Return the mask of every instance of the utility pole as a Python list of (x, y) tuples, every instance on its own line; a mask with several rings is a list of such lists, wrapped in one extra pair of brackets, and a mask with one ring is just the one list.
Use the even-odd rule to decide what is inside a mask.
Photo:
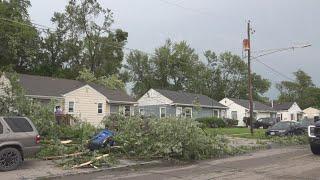
[(250, 123), (250, 131), (253, 136), (253, 91), (252, 79), (251, 70), (251, 48), (250, 33), (251, 35), (250, 19), (247, 24), (247, 33), (248, 47), (247, 49), (248, 53), (247, 58), (248, 56), (248, 84), (249, 102), (249, 111), (250, 115), (249, 119)]

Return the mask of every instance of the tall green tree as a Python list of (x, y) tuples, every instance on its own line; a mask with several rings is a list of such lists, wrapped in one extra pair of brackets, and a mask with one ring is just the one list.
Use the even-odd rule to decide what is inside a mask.
[(188, 81), (195, 76), (195, 67), (201, 64), (199, 58), (194, 49), (189, 46), (185, 41), (178, 42), (176, 43), (172, 43), (171, 40), (167, 40), (165, 44), (161, 47), (155, 50), (155, 55), (151, 58), (155, 68), (155, 78), (158, 83), (160, 88), (164, 88), (176, 90), (186, 90), (187, 88)]
[(151, 88), (155, 86), (155, 82), (153, 70), (153, 65), (151, 61), (151, 58), (146, 54), (140, 51), (135, 50), (129, 53), (127, 57), (127, 63), (125, 66), (126, 69), (130, 78), (129, 79), (130, 82), (133, 82), (133, 86), (132, 91), (134, 95), (139, 96), (143, 95), (145, 93)]
[(295, 81), (283, 81), (280, 83), (276, 85), (276, 86), (280, 93), (278, 100), (280, 102), (285, 102), (296, 101), (302, 108), (306, 108), (310, 106), (312, 106), (319, 107), (320, 105), (319, 97), (320, 93), (320, 89), (316, 87), (313, 83), (312, 78), (305, 72), (301, 70), (299, 70), (293, 73), (295, 77)]
[(28, 72), (33, 71), (34, 65), (38, 63), (36, 58), (39, 50), (39, 33), (30, 21), (30, 18), (27, 10), (31, 5), (29, 0), (10, 0), (6, 1), (0, 1), (0, 17), (4, 19), (0, 19), (0, 67), (11, 65), (16, 71), (21, 72)]
[(56, 12), (51, 21), (56, 24), (56, 30), (47, 34), (43, 41), (43, 47), (45, 59), (39, 69), (48, 67), (52, 68), (54, 72), (59, 72), (54, 69), (63, 69), (62, 75), (57, 76), (66, 76), (69, 78), (75, 78), (79, 75), (77, 72), (84, 68), (88, 69), (97, 77), (106, 76), (110, 76), (114, 74), (118, 74), (121, 68), (124, 55), (123, 48), (126, 42), (128, 35), (128, 33), (118, 29), (114, 31), (110, 29), (114, 21), (113, 18), (113, 13), (108, 9), (104, 9), (97, 0), (69, 0), (64, 12), (60, 13)]
[[(200, 75), (203, 85), (198, 85), (195, 87), (205, 87), (202, 92), (215, 99), (219, 100), (225, 97), (231, 97), (247, 99), (248, 97), (248, 84), (247, 67), (247, 63), (243, 61), (240, 57), (229, 52), (222, 53), (218, 56), (212, 51), (206, 51), (204, 55), (206, 56), (207, 62), (206, 69), (203, 68), (203, 71), (199, 71), (202, 76)], [(267, 99), (262, 95), (269, 90), (271, 84), (268, 80), (263, 78), (255, 73), (252, 74), (254, 92), (253, 96), (255, 100), (263, 101)]]

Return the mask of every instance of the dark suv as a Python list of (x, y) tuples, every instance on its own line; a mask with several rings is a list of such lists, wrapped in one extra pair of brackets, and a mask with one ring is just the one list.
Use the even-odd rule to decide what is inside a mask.
[(258, 128), (263, 127), (263, 129), (266, 129), (272, 126), (278, 122), (276, 118), (272, 118), (269, 117), (265, 118), (261, 118), (254, 122), (253, 127)]
[(310, 125), (308, 128), (308, 133), (310, 145), (311, 150), (313, 154), (318, 154), (316, 155), (320, 154), (320, 121), (316, 121), (314, 125)]
[(34, 125), (28, 118), (24, 117), (0, 117), (0, 171), (7, 171), (16, 169), (23, 162), (24, 158), (29, 157), (33, 157), (39, 151), (40, 147), (40, 137)]

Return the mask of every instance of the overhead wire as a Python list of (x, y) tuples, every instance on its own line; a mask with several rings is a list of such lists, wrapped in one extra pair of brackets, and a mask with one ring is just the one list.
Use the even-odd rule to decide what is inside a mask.
[[(266, 67), (275, 73), (289, 80), (294, 81), (293, 79), (287, 76), (269, 65), (259, 60), (258, 58), (262, 56), (270, 54), (276, 52), (278, 52), (290, 49), (294, 49), (294, 47), (289, 47), (291, 48), (286, 48), (274, 49), (274, 51), (272, 52), (268, 52), (252, 58), (252, 60), (254, 60), (258, 62)], [(9, 22), (14, 23), (21, 25), (44, 30), (52, 31), (54, 29), (47, 26), (32, 22), (29, 24), (6, 18), (0, 17), (0, 21), (1, 20)], [(118, 43), (118, 45), (117, 45), (114, 43), (109, 43), (111, 44), (106, 44), (106, 45), (111, 47), (122, 48), (129, 51), (136, 51), (141, 52), (148, 55), (153, 56), (154, 54), (137, 49), (126, 47)], [(169, 2), (165, 0), (161, 0), (159, 1), (167, 2)]]

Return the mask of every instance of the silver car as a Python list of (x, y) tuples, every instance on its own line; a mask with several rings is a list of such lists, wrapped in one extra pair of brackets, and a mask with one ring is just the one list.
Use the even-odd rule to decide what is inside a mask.
[(31, 157), (35, 156), (40, 149), (40, 137), (35, 127), (32, 122), (28, 118), (24, 117), (0, 117), (0, 171), (8, 171), (16, 169), (22, 164), (24, 158)]

